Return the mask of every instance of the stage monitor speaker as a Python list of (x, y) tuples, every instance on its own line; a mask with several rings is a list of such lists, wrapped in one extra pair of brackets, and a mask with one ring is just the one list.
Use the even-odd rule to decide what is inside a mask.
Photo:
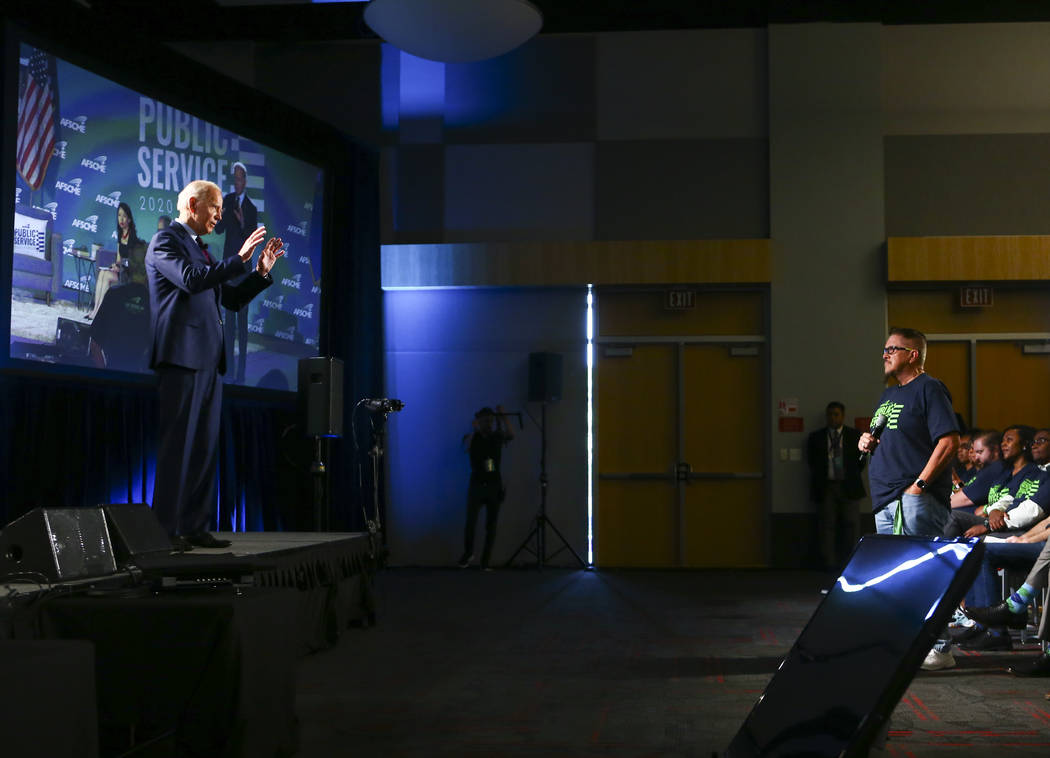
[(868, 756), (870, 748), (887, 733), (891, 716), (931, 648), (978, 573), (986, 547), (976, 540), (954, 541), (890, 535), (873, 535), (862, 538), (835, 584), (828, 591), (753, 708), (725, 754), (726, 758), (765, 758), (797, 756), (816, 758), (859, 758)]
[(37, 508), (7, 525), (0, 534), (0, 575), (26, 572), (43, 574), (53, 583), (81, 578), (103, 576), (116, 573), (116, 566), (113, 550), (103, 514), (98, 508)]
[(340, 359), (328, 357), (301, 358), (298, 365), (298, 392), (300, 416), (303, 421), (305, 435), (312, 437), (341, 437), (343, 432), (343, 363)]
[(562, 391), (562, 355), (557, 353), (538, 352), (529, 354), (529, 372), (528, 401), (533, 402), (556, 402), (561, 399)]
[(171, 540), (148, 504), (135, 503), (133, 504), (110, 504), (101, 506), (107, 523), (117, 562), (122, 565), (126, 564), (131, 558), (142, 555), (168, 553), (173, 549)]

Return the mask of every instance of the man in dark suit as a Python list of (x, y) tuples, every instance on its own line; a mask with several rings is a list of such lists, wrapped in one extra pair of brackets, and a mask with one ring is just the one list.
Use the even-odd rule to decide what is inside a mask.
[(858, 539), (859, 513), (857, 501), (866, 495), (861, 476), (863, 466), (857, 453), (860, 432), (844, 424), (845, 415), (843, 403), (833, 401), (826, 406), (827, 426), (810, 434), (807, 441), (807, 461), (809, 465), (811, 500), (816, 504), (818, 519), (818, 537), (822, 562), (826, 568), (840, 569)]
[[(225, 233), (223, 258), (228, 259), (238, 254), (244, 242), (257, 227), (258, 213), (255, 205), (246, 193), (246, 166), (238, 161), (233, 164), (233, 191), (223, 198), (222, 217), (213, 231), (218, 234)], [(248, 349), (248, 310), (228, 310), (224, 315), (227, 364), (233, 374), (233, 381), (243, 383), (245, 379), (246, 360)], [(240, 284), (242, 276), (231, 280), (230, 284)]]
[(220, 261), (213, 260), (200, 236), (211, 233), (222, 218), (221, 189), (211, 182), (193, 181), (184, 188), (178, 198), (179, 219), (153, 237), (146, 254), (146, 267), (151, 307), (152, 348), (149, 366), (157, 372), (160, 397), (157, 464), (152, 508), (178, 548), (227, 546), (229, 541), (215, 539), (207, 530), (215, 502), (216, 480), (222, 387), (219, 377), (227, 370), (221, 305), (234, 310), (244, 307), (253, 297), (273, 283), (269, 271), (284, 251), (280, 238), (272, 238), (266, 243), (255, 267), (237, 286), (229, 281), (248, 272), (255, 249), (265, 236), (265, 227), (252, 231), (235, 255)]

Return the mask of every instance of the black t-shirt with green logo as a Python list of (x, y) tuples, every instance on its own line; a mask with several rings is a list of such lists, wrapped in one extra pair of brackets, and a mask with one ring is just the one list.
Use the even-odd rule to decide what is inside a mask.
[[(872, 425), (879, 414), (884, 414), (888, 420), (877, 448), (871, 457), (869, 472), (873, 509), (878, 511), (901, 496), (905, 489), (913, 484), (927, 463), (938, 440), (947, 434), (959, 432), (950, 393), (942, 382), (924, 373), (904, 385), (891, 387), (885, 390), (873, 415)], [(951, 490), (950, 468), (946, 466), (939, 476), (927, 483), (926, 492), (947, 505)]]

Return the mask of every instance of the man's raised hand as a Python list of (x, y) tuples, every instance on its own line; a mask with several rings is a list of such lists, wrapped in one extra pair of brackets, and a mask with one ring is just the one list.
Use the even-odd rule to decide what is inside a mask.
[(268, 275), (272, 267), (278, 258), (284, 255), (284, 248), (282, 239), (274, 237), (268, 240), (260, 256), (257, 266), (257, 272), (264, 276)]
[(264, 226), (259, 226), (248, 236), (238, 254), (242, 261), (247, 264), (251, 261), (256, 247), (262, 241), (266, 231)]

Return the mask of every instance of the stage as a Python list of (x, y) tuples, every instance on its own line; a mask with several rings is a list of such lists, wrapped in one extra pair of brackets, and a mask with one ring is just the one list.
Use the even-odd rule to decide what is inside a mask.
[[(372, 583), (375, 570), (370, 537), (364, 533), (216, 533), (233, 543), (227, 548), (145, 557), (117, 575), (72, 581), (50, 587), (24, 580), (0, 584), (0, 658), (11, 681), (21, 683), (0, 700), (0, 722), (5, 734), (23, 735), (4, 745), (4, 756), (39, 755), (95, 755), (89, 744), (95, 739), (101, 754), (258, 756), (294, 753), (299, 739), (294, 692), (296, 661), (304, 654), (332, 646), (349, 626), (375, 623)], [(50, 706), (60, 701), (64, 706), (59, 716)]]

